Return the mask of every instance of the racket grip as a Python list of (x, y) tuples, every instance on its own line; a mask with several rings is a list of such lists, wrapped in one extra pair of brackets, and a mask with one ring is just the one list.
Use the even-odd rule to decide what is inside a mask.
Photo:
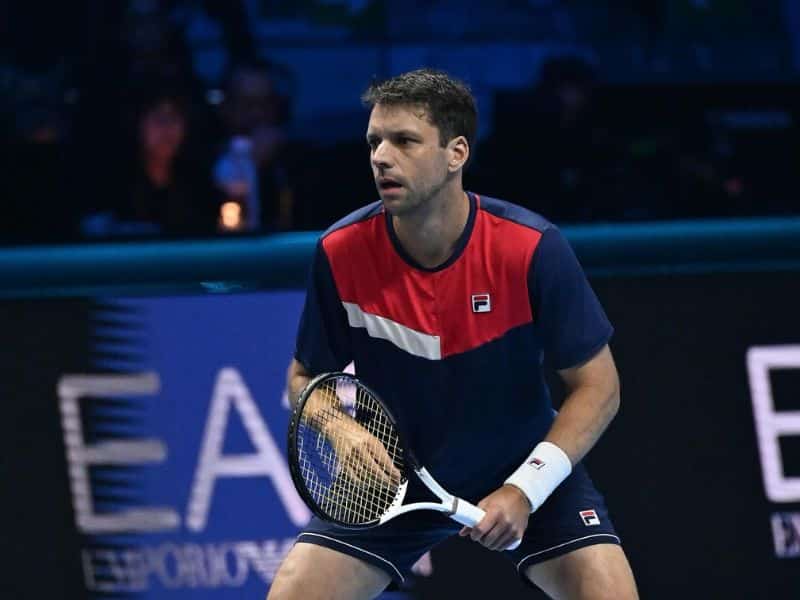
[[(485, 511), (478, 507), (462, 499), (458, 498), (456, 500), (455, 510), (451, 516), (452, 519), (468, 527), (473, 527), (485, 517)], [(505, 550), (513, 550), (519, 547), (521, 540), (519, 539), (511, 543)]]
[(452, 519), (468, 527), (473, 527), (485, 517), (485, 511), (478, 507), (462, 499), (458, 498), (456, 501), (455, 511), (451, 516)]

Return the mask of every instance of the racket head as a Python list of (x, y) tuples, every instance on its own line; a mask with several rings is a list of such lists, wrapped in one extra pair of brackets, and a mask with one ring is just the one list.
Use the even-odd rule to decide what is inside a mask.
[[(288, 454), (291, 477), (300, 496), (315, 515), (324, 520), (348, 529), (363, 529), (379, 525), (390, 512), (401, 504), (408, 485), (407, 469), (413, 468), (413, 460), (404, 448), (394, 416), (378, 395), (353, 375), (341, 372), (323, 373), (311, 380), (300, 394), (291, 418), (288, 434)], [(381, 460), (389, 459), (400, 475), (396, 482), (364, 483), (368, 478), (354, 476), (353, 472), (364, 473), (363, 469), (354, 466), (349, 453), (339, 449), (345, 448), (354, 431), (361, 437), (366, 432), (382, 445), (387, 455), (381, 455)]]

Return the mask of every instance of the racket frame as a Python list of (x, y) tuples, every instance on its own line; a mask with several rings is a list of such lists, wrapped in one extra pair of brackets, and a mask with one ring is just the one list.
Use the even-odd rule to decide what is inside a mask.
[[(446, 491), (425, 468), (421, 466), (407, 444), (394, 415), (378, 394), (354, 375), (342, 372), (331, 372), (318, 375), (309, 381), (300, 394), (293, 411), (288, 433), (288, 450), (290, 473), (299, 494), (316, 516), (343, 528), (357, 530), (374, 528), (402, 514), (421, 509), (437, 511), (466, 526), (473, 527), (482, 519), (485, 513), (482, 509)], [(399, 441), (398, 446), (402, 448), (404, 457), (403, 474), (405, 476), (391, 505), (381, 517), (365, 523), (356, 524), (343, 522), (330, 516), (318, 504), (308, 490), (299, 468), (297, 452), (297, 432), (304, 407), (312, 392), (328, 379), (350, 379), (354, 385), (363, 387), (385, 412), (388, 419), (396, 429)], [(418, 502), (402, 505), (407, 490), (409, 476), (411, 471), (441, 502)], [(519, 539), (508, 548), (519, 546)]]

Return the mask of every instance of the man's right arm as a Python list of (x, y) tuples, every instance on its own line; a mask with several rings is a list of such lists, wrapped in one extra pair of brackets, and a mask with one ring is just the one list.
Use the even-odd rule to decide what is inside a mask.
[(287, 371), (287, 387), (289, 402), (293, 410), (296, 406), (300, 394), (310, 380), (311, 376), (303, 365), (296, 359), (292, 359)]
[[(316, 392), (310, 396), (304, 409), (304, 421), (313, 428), (328, 436), (328, 428), (336, 425), (336, 421), (349, 417), (345, 413), (341, 412), (340, 407), (333, 404), (330, 399)], [(296, 410), (301, 393), (313, 377), (303, 364), (295, 358), (291, 361), (287, 373), (287, 388), (289, 401), (292, 411)]]
[[(402, 478), (386, 450), (374, 436), (342, 409), (337, 398), (330, 399), (315, 392), (308, 399), (304, 409), (304, 419), (309, 426), (323, 434), (331, 444), (349, 476), (355, 480), (367, 480), (371, 474), (381, 485), (397, 486)], [(312, 377), (303, 365), (296, 359), (292, 359), (287, 372), (287, 386), (289, 401), (293, 411), (297, 406), (299, 396)]]

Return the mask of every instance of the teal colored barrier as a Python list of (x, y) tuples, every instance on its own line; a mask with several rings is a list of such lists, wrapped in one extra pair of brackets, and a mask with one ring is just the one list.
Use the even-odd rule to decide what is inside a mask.
[[(0, 297), (28, 297), (173, 294), (180, 293), (221, 293), (271, 288), (295, 288), (303, 286), (318, 232), (301, 232), (260, 237), (161, 242), (132, 242), (78, 245), (22, 247), (0, 249)], [(800, 270), (800, 217), (794, 218), (722, 220), (577, 226), (562, 228), (588, 273), (595, 276), (690, 272)]]

